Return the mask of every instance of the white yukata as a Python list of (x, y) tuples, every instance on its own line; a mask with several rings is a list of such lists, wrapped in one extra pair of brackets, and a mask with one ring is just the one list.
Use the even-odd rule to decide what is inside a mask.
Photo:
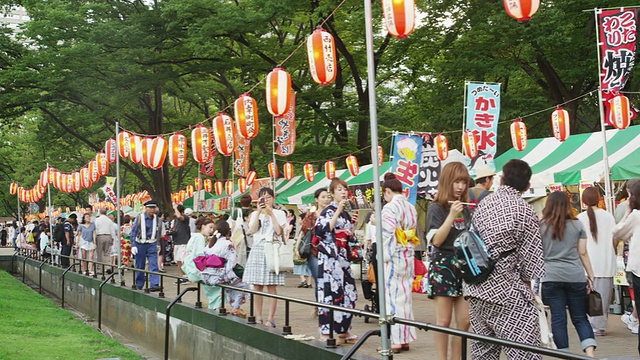
[[(410, 320), (414, 320), (412, 309), (412, 283), (414, 276), (414, 246), (410, 241), (405, 245), (398, 243), (395, 237), (396, 228), (406, 229), (415, 229), (417, 225), (417, 215), (414, 206), (409, 203), (402, 194), (394, 195), (392, 200), (384, 206), (381, 213), (382, 229), (382, 241), (383, 249), (382, 253), (384, 264), (384, 284), (387, 313), (394, 314), (398, 317)], [(395, 345), (408, 344), (416, 339), (416, 331), (414, 327), (403, 325), (392, 325), (390, 333), (391, 343)]]
[[(203, 255), (215, 255), (226, 260), (223, 268), (205, 268), (201, 273), (201, 278), (207, 285), (214, 286), (218, 284), (228, 284), (245, 289), (249, 288), (248, 284), (241, 282), (240, 278), (232, 271), (237, 262), (237, 255), (232, 243), (224, 237), (218, 238), (213, 247), (206, 246), (203, 250)], [(250, 294), (234, 290), (225, 289), (229, 305), (234, 309), (238, 308), (249, 299)]]

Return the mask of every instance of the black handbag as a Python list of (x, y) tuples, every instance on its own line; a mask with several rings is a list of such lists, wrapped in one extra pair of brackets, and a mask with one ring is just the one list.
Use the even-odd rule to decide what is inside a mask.
[(587, 295), (586, 300), (587, 304), (587, 314), (592, 317), (597, 316), (604, 316), (601, 294), (600, 294), (594, 290), (590, 290), (592, 291)]
[(313, 229), (309, 229), (305, 234), (303, 238), (299, 241), (297, 250), (299, 255), (301, 259), (307, 259), (311, 253), (312, 242), (313, 234)]

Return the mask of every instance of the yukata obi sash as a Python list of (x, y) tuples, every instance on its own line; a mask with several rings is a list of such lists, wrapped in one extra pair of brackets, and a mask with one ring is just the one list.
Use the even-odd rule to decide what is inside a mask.
[(420, 242), (418, 238), (415, 233), (415, 229), (408, 229), (396, 228), (394, 235), (395, 235), (396, 241), (399, 245), (406, 246), (408, 242), (415, 246), (419, 245)]

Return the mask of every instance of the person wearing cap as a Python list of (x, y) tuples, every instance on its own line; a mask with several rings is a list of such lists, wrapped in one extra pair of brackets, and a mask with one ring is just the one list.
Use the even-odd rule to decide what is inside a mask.
[[(63, 224), (64, 234), (64, 239), (62, 245), (61, 255), (66, 256), (71, 256), (71, 250), (75, 243), (74, 240), (74, 235), (76, 230), (77, 224), (77, 216), (74, 212), (67, 217)], [(61, 265), (64, 267), (69, 267), (70, 262), (68, 257), (61, 257)]]
[(475, 182), (475, 186), (468, 189), (468, 196), (471, 203), (477, 204), (485, 197), (490, 193), (489, 191), (493, 184), (493, 179), (496, 174), (487, 164), (482, 164), (476, 168), (474, 180)]
[[(135, 257), (135, 267), (138, 269), (145, 269), (146, 260), (149, 264), (149, 270), (155, 272), (159, 271), (157, 263), (157, 243), (161, 235), (161, 228), (162, 222), (156, 214), (157, 205), (152, 199), (144, 203), (144, 212), (141, 212), (135, 219), (131, 231), (131, 252)], [(158, 275), (149, 275), (150, 291), (160, 291)], [(137, 289), (142, 289), (145, 282), (145, 274), (141, 272), (137, 272), (135, 277)]]
[(184, 214), (189, 220), (189, 225), (190, 233), (194, 233), (198, 232), (196, 228), (196, 220), (193, 216), (193, 209), (189, 208), (187, 208), (184, 210)]

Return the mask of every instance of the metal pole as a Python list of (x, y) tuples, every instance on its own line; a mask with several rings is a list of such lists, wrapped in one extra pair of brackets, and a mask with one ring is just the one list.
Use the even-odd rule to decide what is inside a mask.
[(595, 9), (594, 14), (596, 37), (596, 42), (598, 61), (598, 81), (599, 85), (598, 90), (598, 98), (600, 117), (600, 124), (603, 143), (602, 148), (604, 171), (604, 178), (605, 192), (604, 199), (606, 207), (606, 210), (612, 214), (614, 213), (614, 206), (611, 183), (610, 180), (610, 171), (608, 159), (607, 142), (605, 123), (605, 111), (602, 96), (601, 58), (600, 49), (600, 38), (599, 31), (598, 16), (602, 11), (599, 9)]
[[(51, 195), (50, 184), (50, 174), (51, 168), (50, 170), (49, 165), (48, 161), (46, 167), (47, 171), (46, 175), (47, 177), (47, 186), (48, 202), (48, 206), (47, 215), (49, 218), (49, 228), (50, 232), (49, 237), (50, 245), (51, 249), (53, 244), (52, 238), (53, 234), (53, 228), (52, 222), (53, 224), (52, 211)], [(53, 257), (52, 255), (52, 259), (53, 261)]]
[[(272, 132), (272, 159), (274, 170), (276, 170), (272, 179), (274, 195), (278, 195), (276, 194), (275, 193), (276, 189), (277, 169), (276, 164), (275, 143), (275, 116), (273, 117)], [(274, 199), (274, 205), (275, 203), (275, 197)]]
[[(232, 188), (232, 192), (230, 196), (231, 208), (230, 217), (233, 218), (234, 210), (235, 206), (234, 205), (234, 198), (233, 194), (235, 193), (235, 174), (234, 167), (235, 155), (235, 151), (234, 151), (231, 156), (231, 172)], [(275, 202), (275, 197), (274, 199), (274, 204)], [(274, 186), (274, 190), (275, 192), (275, 188)]]
[(23, 221), (22, 223), (21, 209), (20, 202), (19, 193), (20, 192), (16, 191), (17, 200), (18, 208), (18, 232), (22, 226), (24, 226)]
[[(373, 173), (374, 199), (375, 218), (376, 224), (382, 224), (381, 215), (381, 204), (380, 177), (378, 163), (378, 141), (375, 78), (373, 39), (371, 0), (364, 0), (366, 40), (367, 66), (367, 83), (369, 99), (370, 126), (371, 132), (371, 152), (373, 165), (372, 169)], [(385, 279), (384, 270), (382, 238), (381, 226), (376, 226), (377, 268), (378, 266), (379, 279)], [(389, 359), (389, 352), (390, 348), (387, 324), (381, 322), (380, 325), (382, 356), (383, 359)], [(378, 301), (380, 318), (385, 319), (387, 316), (384, 284), (378, 284)]]
[[(119, 133), (119, 124), (117, 121), (115, 125), (116, 153), (116, 210), (117, 214), (116, 216), (118, 227), (121, 223), (121, 217), (120, 213), (121, 209), (120, 202), (121, 191), (120, 172), (120, 159), (118, 139)], [(118, 256), (118, 281), (122, 286), (122, 254), (121, 250), (117, 252)], [(114, 246), (121, 247), (120, 239), (116, 239)], [(122, 237), (123, 235), (118, 231), (119, 236)]]

